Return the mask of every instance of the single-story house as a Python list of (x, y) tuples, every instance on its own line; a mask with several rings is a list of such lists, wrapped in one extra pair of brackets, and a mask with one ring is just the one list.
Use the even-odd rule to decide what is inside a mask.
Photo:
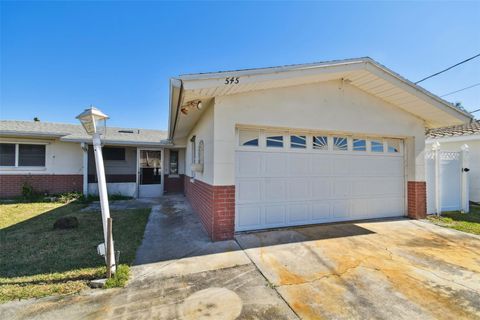
[[(391, 70), (369, 58), (346, 60), (267, 68), (184, 75), (170, 80), (169, 125), (168, 132), (140, 130), (127, 133), (115, 128), (110, 129), (104, 139), (105, 148), (121, 147), (125, 151), (105, 150), (108, 175), (120, 175), (109, 179), (110, 183), (131, 183), (133, 196), (154, 196), (166, 192), (183, 190), (212, 240), (232, 239), (234, 232), (342, 221), (403, 216), (421, 218), (426, 216), (425, 149), (425, 130), (471, 122), (470, 114), (407, 80)], [(1, 158), (0, 167), (7, 161), (10, 168), (0, 170), (3, 196), (4, 185), (18, 185), (31, 172), (22, 170), (22, 157), (33, 149), (20, 146), (30, 138), (39, 139), (38, 133), (47, 132), (41, 143), (48, 152), (40, 163), (45, 174), (52, 173), (64, 165), (63, 174), (75, 177), (77, 189), (94, 189), (95, 180), (91, 157), (86, 150), (90, 141), (79, 126), (70, 126), (66, 129), (37, 129), (42, 123), (20, 123), (23, 129), (16, 128), (17, 123), (1, 122), (2, 147), (10, 154)], [(60, 146), (71, 149), (76, 155), (62, 157)], [(130, 158), (133, 163), (128, 171), (113, 169), (128, 163)], [(152, 190), (145, 187), (152, 181), (162, 186)], [(28, 132), (18, 137), (19, 130)], [(7, 130), (3, 126), (14, 126)]]
[(480, 203), (480, 120), (476, 120), (465, 124), (433, 129), (428, 130), (426, 134), (426, 151), (431, 150), (434, 143), (438, 142), (441, 150), (453, 152), (459, 152), (464, 144), (468, 146), (469, 160), (469, 200)]
[(213, 240), (233, 238), (233, 232), (341, 221), (401, 216), (421, 218), (426, 216), (425, 149), (425, 129), (464, 124), (472, 119), (471, 114), (429, 92), (368, 57), (346, 60), (267, 68), (185, 75), (172, 79), (170, 85), (170, 113), (168, 138), (175, 145), (186, 147), (185, 193)]
[[(22, 188), (25, 183), (37, 192), (53, 194), (75, 191), (87, 194), (98, 194), (95, 163), (91, 139), (80, 125), (34, 121), (0, 121), (0, 198), (18, 196), (22, 194)], [(119, 128), (107, 128), (107, 132), (103, 140), (103, 151), (108, 193), (135, 197), (158, 197), (164, 193), (183, 192), (184, 156), (184, 149), (173, 146), (166, 139), (167, 135), (165, 131), (141, 129)]]

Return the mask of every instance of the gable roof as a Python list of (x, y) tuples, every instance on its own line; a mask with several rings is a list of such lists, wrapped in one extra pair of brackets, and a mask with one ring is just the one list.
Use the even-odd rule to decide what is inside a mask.
[[(169, 139), (185, 137), (201, 115), (202, 110), (197, 110), (186, 117), (182, 117), (179, 113), (180, 108), (190, 102), (196, 100), (206, 102), (215, 97), (260, 90), (342, 79), (347, 83), (390, 103), (424, 120), (427, 128), (433, 128), (461, 124), (473, 119), (469, 113), (444, 100), (410, 81), (368, 57), (351, 59), (263, 68), (193, 74), (184, 75), (171, 79), (170, 86), (170, 106)], [(239, 78), (235, 85), (225, 85), (226, 78)]]
[(480, 135), (480, 120), (474, 120), (474, 121), (462, 125), (458, 125), (446, 127), (427, 130), (426, 135), (428, 139), (444, 138), (449, 137), (458, 137), (465, 136)]
[[(0, 137), (20, 137), (43, 138), (57, 138), (61, 141), (70, 142), (91, 142), (92, 138), (85, 131), (81, 125), (61, 123), (26, 121), (22, 121), (0, 120)], [(106, 135), (102, 138), (102, 142), (109, 144), (138, 145), (168, 145), (169, 143), (166, 139), (167, 135), (166, 131), (143, 129), (121, 128), (107, 126), (107, 130)]]

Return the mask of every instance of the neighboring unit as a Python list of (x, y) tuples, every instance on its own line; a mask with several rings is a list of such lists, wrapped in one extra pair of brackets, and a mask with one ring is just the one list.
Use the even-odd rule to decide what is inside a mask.
[(423, 89), (369, 58), (347, 60), (270, 68), (185, 75), (171, 80), (169, 139), (175, 144), (186, 145), (185, 193), (213, 240), (230, 239), (236, 231), (242, 231), (339, 221), (401, 216), (421, 218), (426, 216), (426, 193), (424, 160), (425, 128), (434, 128), (465, 123), (471, 121), (471, 115)]
[[(432, 150), (432, 145), (437, 144), (442, 152), (456, 153), (460, 152), (465, 145), (468, 146), (468, 170), (469, 197), (470, 201), (480, 202), (480, 120), (475, 120), (465, 124), (428, 130), (426, 134), (426, 151)], [(447, 186), (456, 185), (457, 181), (452, 181), (445, 177), (444, 182)], [(453, 192), (447, 192), (444, 197), (444, 202), (449, 202), (448, 198), (452, 197)], [(449, 210), (448, 206), (445, 210)]]
[[(31, 186), (35, 192), (54, 194), (75, 191), (90, 194), (97, 194), (97, 182), (91, 137), (87, 135), (82, 127), (78, 125), (32, 121), (0, 121), (0, 198), (13, 197), (21, 195), (23, 186)], [(184, 150), (173, 147), (166, 139), (166, 132), (162, 131), (141, 129), (108, 128), (102, 141), (108, 190), (109, 194), (118, 194), (135, 197), (157, 197), (166, 192), (183, 192)]]

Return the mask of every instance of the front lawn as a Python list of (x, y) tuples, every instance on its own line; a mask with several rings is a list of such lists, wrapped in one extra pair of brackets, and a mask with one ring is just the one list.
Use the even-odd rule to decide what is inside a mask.
[(427, 217), (427, 219), (435, 224), (446, 227), (470, 233), (480, 235), (480, 206), (474, 205), (470, 205), (470, 213), (462, 213), (458, 211), (446, 212), (442, 212), (441, 216), (439, 217), (432, 215)]
[[(106, 270), (103, 257), (99, 256), (96, 251), (97, 245), (103, 241), (101, 218), (100, 212), (83, 212), (79, 211), (87, 205), (77, 200), (68, 204), (57, 202), (50, 203), (46, 202), (0, 204), (0, 302), (11, 300), (38, 297), (55, 294), (69, 294), (76, 293), (87, 287), (90, 280), (104, 277)], [(135, 252), (143, 237), (144, 229), (151, 209), (134, 209), (132, 210), (112, 211), (115, 250), (120, 250), (120, 263), (130, 265), (134, 260)], [(73, 215), (79, 219), (79, 227), (75, 229), (63, 230), (53, 230), (53, 224), (60, 217)]]

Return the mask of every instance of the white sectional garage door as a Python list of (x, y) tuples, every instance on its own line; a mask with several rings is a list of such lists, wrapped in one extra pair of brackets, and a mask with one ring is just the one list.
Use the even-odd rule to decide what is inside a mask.
[(300, 151), (283, 148), (277, 151), (264, 148), (253, 148), (247, 151), (240, 148), (236, 153), (236, 213), (235, 230), (241, 231), (330, 222), (400, 216), (405, 214), (404, 156), (400, 153), (374, 152), (336, 151), (328, 150), (321, 151), (304, 149)]

